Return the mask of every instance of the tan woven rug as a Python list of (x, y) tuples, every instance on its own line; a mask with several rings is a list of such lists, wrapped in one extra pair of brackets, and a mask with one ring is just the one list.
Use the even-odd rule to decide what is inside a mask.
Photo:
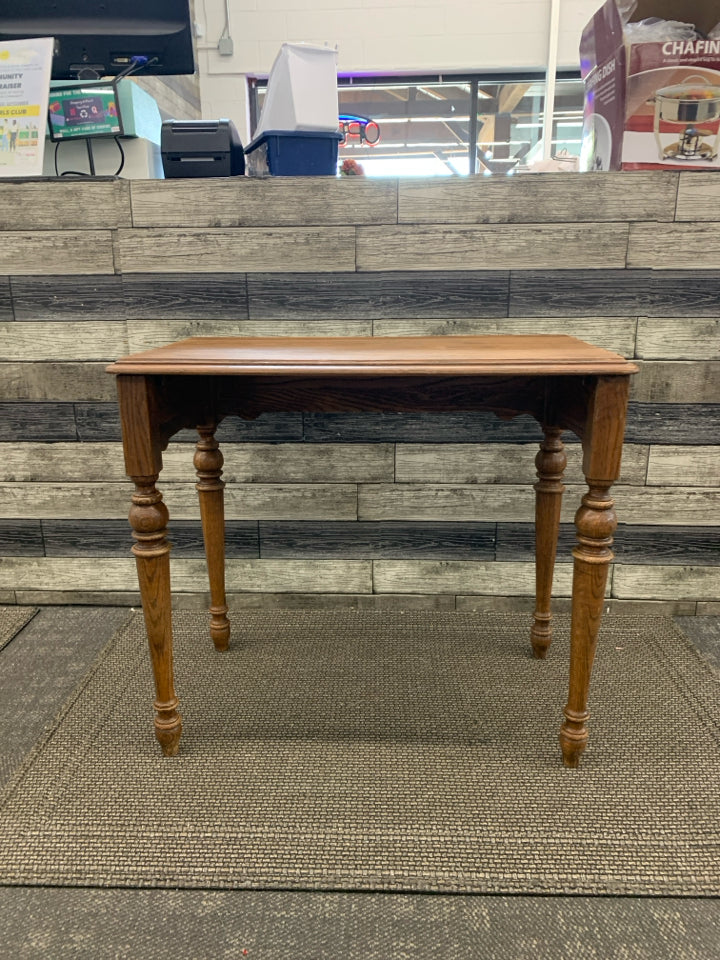
[(17, 634), (33, 617), (37, 612), (37, 608), (16, 606), (0, 606), (0, 650), (10, 642)]
[(720, 895), (720, 682), (670, 620), (606, 617), (593, 682), (591, 742), (578, 772), (561, 767), (557, 734), (566, 692), (568, 622), (560, 617), (556, 642), (544, 663), (530, 658), (526, 617), (420, 613), (283, 612), (236, 614), (234, 644), (226, 654), (217, 653), (207, 638), (204, 615), (175, 614), (177, 682), (185, 724), (180, 758), (162, 759), (151, 732), (151, 679), (142, 622), (138, 615), (120, 632), (76, 697), (0, 798), (0, 883), (155, 887), (666, 895)]

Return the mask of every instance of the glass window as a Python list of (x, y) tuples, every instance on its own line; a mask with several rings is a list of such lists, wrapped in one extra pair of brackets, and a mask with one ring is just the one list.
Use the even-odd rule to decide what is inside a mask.
[[(545, 90), (545, 77), (486, 77), (474, 76), (446, 78), (430, 77), (380, 78), (358, 77), (339, 78), (338, 86), (340, 129), (346, 136), (339, 149), (339, 161), (356, 160), (367, 176), (440, 176), (467, 175), (472, 172), (499, 173), (515, 172), (542, 158)], [(556, 78), (551, 154), (580, 154), (583, 112), (583, 83), (576, 75)], [(251, 121), (254, 130), (261, 110), (266, 80), (251, 80)]]

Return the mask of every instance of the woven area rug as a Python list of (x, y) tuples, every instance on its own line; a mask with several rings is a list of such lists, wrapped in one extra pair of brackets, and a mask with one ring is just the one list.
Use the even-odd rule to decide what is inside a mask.
[(139, 614), (119, 633), (73, 700), (0, 798), (0, 879), (1, 883), (153, 887), (720, 896), (720, 680), (668, 619), (606, 617), (593, 680), (591, 741), (578, 771), (562, 768), (557, 737), (566, 691), (569, 621), (558, 617), (556, 640), (545, 662), (530, 658), (526, 617), (424, 613), (273, 612), (235, 615), (233, 646), (224, 654), (213, 650), (202, 614), (175, 614), (177, 684), (185, 725), (179, 758), (161, 758), (151, 728), (152, 685), (142, 622)]
[(34, 617), (37, 612), (37, 608), (17, 606), (0, 606), (0, 650), (9, 643), (26, 624)]

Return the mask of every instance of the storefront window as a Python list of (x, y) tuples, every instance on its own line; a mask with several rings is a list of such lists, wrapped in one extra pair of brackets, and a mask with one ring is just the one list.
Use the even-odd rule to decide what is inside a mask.
[[(357, 160), (367, 176), (441, 176), (466, 175), (471, 172), (501, 174), (521, 170), (542, 157), (545, 84), (544, 77), (471, 77), (385, 78), (352, 77), (338, 79), (339, 112), (345, 139), (339, 149), (339, 160)], [(552, 153), (580, 155), (583, 103), (582, 81), (576, 76), (560, 76), (556, 81), (553, 117)], [(264, 80), (251, 81), (251, 106), (256, 125), (264, 95)]]

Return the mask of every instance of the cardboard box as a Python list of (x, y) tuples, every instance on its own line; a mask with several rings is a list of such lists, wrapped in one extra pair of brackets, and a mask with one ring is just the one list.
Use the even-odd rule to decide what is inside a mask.
[[(580, 47), (581, 69), (585, 85), (584, 129), (581, 170), (652, 169), (720, 169), (720, 38), (635, 43), (628, 38), (616, 0), (607, 0), (583, 30)], [(720, 0), (639, 0), (628, 22), (636, 22), (653, 17), (693, 24), (705, 36), (720, 22)]]

